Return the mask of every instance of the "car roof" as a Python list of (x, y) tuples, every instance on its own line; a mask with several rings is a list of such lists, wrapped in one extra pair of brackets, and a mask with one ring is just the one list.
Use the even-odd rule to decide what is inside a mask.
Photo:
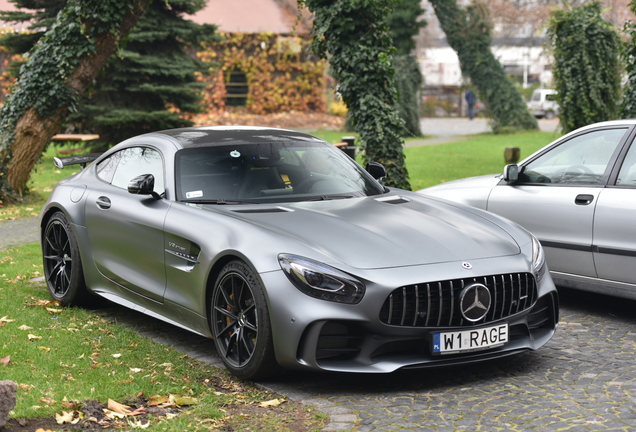
[(324, 142), (324, 140), (305, 133), (284, 129), (266, 127), (246, 126), (206, 126), (202, 127), (195, 127), (172, 129), (152, 133), (169, 136), (178, 142), (183, 148), (206, 147), (243, 144), (294, 142)]

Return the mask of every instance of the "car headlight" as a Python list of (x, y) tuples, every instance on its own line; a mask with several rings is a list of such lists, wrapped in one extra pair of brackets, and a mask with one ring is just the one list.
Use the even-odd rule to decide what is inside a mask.
[(545, 257), (543, 248), (540, 243), (536, 237), (532, 236), (532, 264), (534, 273), (538, 283), (542, 279), (545, 273)]
[(365, 292), (365, 285), (351, 276), (328, 265), (298, 256), (285, 254), (280, 254), (278, 258), (280, 266), (293, 285), (303, 293), (312, 297), (324, 300), (342, 303), (352, 304), (356, 304), (360, 302)]

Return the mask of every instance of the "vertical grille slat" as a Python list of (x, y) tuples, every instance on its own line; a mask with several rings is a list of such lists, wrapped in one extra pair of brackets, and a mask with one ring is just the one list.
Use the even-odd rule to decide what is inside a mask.
[(418, 317), (419, 317), (420, 312), (419, 307), (419, 286), (415, 284), (415, 308), (413, 316), (413, 322), (412, 326), (416, 326)]
[(408, 301), (406, 288), (405, 286), (402, 290), (402, 299), (403, 297), (402, 306), (402, 312), (400, 324), (402, 326), (404, 326), (405, 320), (406, 319), (407, 305)]
[[(516, 273), (485, 276), (480, 277), (431, 282), (400, 287), (393, 291), (387, 298), (380, 312), (380, 319), (384, 324), (406, 327), (439, 327), (468, 326), (492, 322), (527, 310), (535, 304), (537, 297), (537, 288), (534, 276), (530, 273)], [(460, 310), (461, 294), (466, 287), (475, 283), (484, 284), (491, 293), (491, 306), (489, 311), (483, 319), (476, 323), (465, 320)]]
[(425, 326), (428, 326), (430, 321), (431, 312), (432, 298), (431, 293), (430, 284), (426, 283), (427, 289), (427, 303), (428, 301)]

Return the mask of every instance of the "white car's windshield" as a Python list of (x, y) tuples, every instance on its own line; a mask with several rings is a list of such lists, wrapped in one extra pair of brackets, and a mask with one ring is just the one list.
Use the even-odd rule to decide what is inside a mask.
[(376, 195), (384, 192), (384, 188), (339, 149), (327, 143), (286, 142), (282, 143), (239, 144), (182, 149), (177, 153), (176, 168), (178, 199), (182, 201), (208, 203), (298, 201), (313, 199), (333, 199)]

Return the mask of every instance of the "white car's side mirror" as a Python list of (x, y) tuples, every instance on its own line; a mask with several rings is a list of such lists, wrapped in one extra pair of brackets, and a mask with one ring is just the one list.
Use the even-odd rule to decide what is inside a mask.
[(514, 164), (509, 164), (504, 167), (503, 177), (503, 181), (504, 180), (508, 182), (515, 182), (518, 180), (519, 176), (519, 169), (518, 165)]

